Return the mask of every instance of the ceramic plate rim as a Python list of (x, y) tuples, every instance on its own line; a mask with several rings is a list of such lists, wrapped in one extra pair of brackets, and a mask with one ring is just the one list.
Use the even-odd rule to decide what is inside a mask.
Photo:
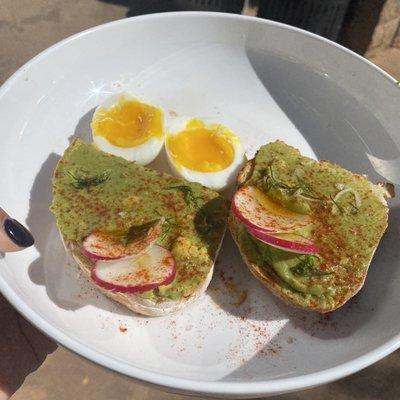
[[(183, 392), (192, 392), (216, 395), (252, 396), (282, 393), (304, 389), (323, 384), (342, 378), (358, 371), (378, 361), (400, 347), (400, 333), (393, 337), (384, 344), (365, 354), (352, 360), (328, 369), (315, 373), (294, 377), (252, 382), (198, 381), (174, 377), (137, 368), (111, 358), (89, 347), (70, 337), (51, 325), (45, 318), (21, 300), (16, 292), (6, 282), (0, 274), (0, 290), (5, 297), (19, 312), (39, 329), (58, 343), (78, 354), (98, 364), (136, 379), (142, 381)], [(0, 88), (0, 98), (5, 94), (27, 69), (56, 50), (81, 37), (111, 26), (133, 23), (140, 20), (153, 20), (169, 18), (184, 18), (188, 16), (200, 18), (206, 17), (255, 21), (260, 23), (287, 29), (319, 40), (363, 61), (379, 73), (392, 82), (397, 82), (394, 78), (368, 60), (348, 49), (327, 39), (295, 27), (273, 21), (235, 14), (231, 14), (208, 12), (166, 12), (133, 17), (113, 21), (93, 27), (73, 35), (51, 46), (32, 58), (7, 79)]]

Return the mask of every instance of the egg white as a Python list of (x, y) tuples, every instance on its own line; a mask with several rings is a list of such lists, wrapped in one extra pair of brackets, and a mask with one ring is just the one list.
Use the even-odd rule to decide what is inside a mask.
[(163, 115), (163, 132), (161, 137), (151, 137), (145, 142), (133, 147), (122, 147), (116, 146), (111, 143), (104, 137), (99, 135), (95, 135), (92, 128), (92, 137), (93, 141), (98, 148), (103, 151), (114, 155), (122, 157), (129, 161), (134, 161), (142, 165), (146, 165), (153, 161), (158, 155), (163, 147), (165, 134), (165, 112), (161, 107), (153, 105), (126, 92), (122, 92), (114, 95), (108, 98), (101, 104), (97, 107), (93, 115), (92, 122), (97, 118), (100, 109), (108, 109), (114, 105), (118, 104), (121, 98), (138, 101), (159, 109)]
[[(229, 166), (220, 171), (208, 172), (195, 171), (180, 164), (174, 159), (168, 147), (168, 140), (165, 141), (165, 147), (168, 160), (170, 167), (175, 175), (183, 178), (189, 181), (199, 183), (213, 190), (220, 191), (226, 189), (235, 184), (236, 178), (238, 173), (245, 161), (245, 152), (243, 147), (240, 142), (239, 138), (236, 135), (237, 139), (231, 142), (234, 149), (234, 158)], [(175, 119), (169, 123), (168, 129), (166, 135), (166, 139), (170, 136), (176, 135), (185, 129), (187, 122), (194, 118), (183, 117)], [(205, 123), (206, 127), (211, 124)]]

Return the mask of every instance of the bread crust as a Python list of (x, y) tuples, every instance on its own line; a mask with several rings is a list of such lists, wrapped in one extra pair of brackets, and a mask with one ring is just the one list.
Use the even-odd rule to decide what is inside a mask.
[[(244, 262), (254, 277), (260, 281), (262, 285), (272, 292), (276, 296), (290, 306), (308, 311), (315, 311), (322, 314), (334, 311), (344, 305), (347, 301), (358, 293), (364, 285), (368, 270), (375, 251), (373, 253), (369, 262), (367, 270), (364, 275), (362, 282), (350, 293), (329, 309), (320, 307), (317, 303), (315, 306), (303, 306), (294, 300), (288, 297), (283, 291), (279, 282), (279, 278), (275, 277), (273, 273), (268, 273), (268, 268), (273, 271), (272, 266), (263, 267), (251, 262), (246, 254), (241, 247), (238, 239), (237, 224), (236, 217), (232, 216), (232, 211), (228, 221), (228, 225), (232, 236), (239, 250)], [(237, 183), (239, 187), (246, 183), (246, 181), (250, 178), (254, 168), (255, 158), (248, 160), (238, 175), (237, 179)], [(386, 204), (385, 197), (389, 197), (390, 195), (385, 196), (385, 192), (376, 186), (376, 194), (382, 202), (384, 204)]]
[(115, 301), (125, 306), (136, 313), (148, 316), (160, 316), (175, 313), (188, 306), (201, 296), (206, 290), (212, 278), (214, 265), (211, 268), (202, 286), (199, 287), (195, 293), (186, 298), (178, 300), (155, 301), (150, 299), (144, 299), (135, 294), (114, 292), (102, 288), (95, 284), (90, 278), (90, 274), (92, 266), (91, 261), (81, 254), (79, 248), (76, 244), (67, 242), (60, 232), (61, 239), (64, 245), (66, 251), (71, 253), (78, 266), (89, 279), (96, 289), (100, 290), (105, 295)]
[(254, 159), (250, 159), (252, 160), (248, 160), (240, 170), (237, 176), (237, 184), (239, 187), (243, 185), (251, 176), (254, 168)]
[[(348, 296), (344, 297), (340, 303), (336, 303), (334, 307), (327, 309), (316, 306), (315, 307), (307, 306), (303, 306), (289, 298), (283, 291), (278, 281), (274, 278), (273, 274), (269, 274), (266, 267), (262, 267), (250, 261), (240, 245), (234, 224), (233, 223), (231, 217), (228, 224), (233, 238), (238, 248), (244, 262), (254, 277), (261, 282), (261, 284), (269, 290), (277, 297), (290, 306), (308, 311), (315, 311), (324, 314), (335, 310), (339, 308), (344, 304), (352, 297), (357, 294), (359, 290), (363, 287), (366, 277), (366, 273), (363, 281), (357, 289)], [(272, 266), (268, 266), (272, 271)]]
[[(172, 300), (156, 301), (148, 299), (144, 299), (139, 296), (134, 294), (113, 292), (100, 287), (93, 282), (90, 277), (90, 273), (93, 266), (90, 260), (82, 255), (79, 247), (76, 243), (68, 242), (59, 230), (60, 237), (66, 252), (70, 252), (78, 266), (93, 285), (97, 289), (105, 295), (115, 301), (123, 305), (132, 311), (147, 316), (161, 316), (176, 313), (196, 301), (207, 289), (212, 278), (215, 262), (217, 258), (225, 235), (225, 230), (222, 236), (218, 248), (215, 253), (214, 262), (209, 272), (204, 281), (202, 286), (198, 287), (197, 291), (188, 297), (178, 300)], [(57, 170), (58, 166), (62, 159), (58, 161), (55, 171)]]

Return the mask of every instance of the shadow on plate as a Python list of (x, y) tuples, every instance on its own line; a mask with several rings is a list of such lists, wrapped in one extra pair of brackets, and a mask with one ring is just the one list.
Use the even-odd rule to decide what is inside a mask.
[(370, 110), (336, 83), (323, 71), (316, 71), (306, 67), (300, 63), (271, 53), (266, 57), (263, 53), (247, 48), (248, 59), (260, 81), (286, 115), (301, 133), (312, 148), (319, 159), (330, 160), (352, 171), (367, 174), (373, 179), (380, 179), (370, 161), (368, 155), (384, 160), (398, 159), (400, 155), (399, 149), (381, 123)]
[[(218, 308), (222, 309), (228, 313), (243, 320), (247, 319), (256, 320), (264, 320), (268, 318), (268, 314), (267, 307), (260, 309), (257, 304), (263, 304), (268, 305), (269, 301), (269, 294), (255, 278), (251, 274), (242, 260), (236, 245), (233, 240), (229, 230), (227, 230), (221, 249), (215, 264), (214, 274), (207, 292), (208, 295)], [(256, 296), (257, 298), (256, 303), (251, 300)]]
[(155, 170), (165, 172), (171, 174), (172, 172), (169, 165), (168, 158), (166, 152), (165, 147), (163, 146), (159, 154), (147, 167)]
[(73, 139), (78, 138), (79, 138), (87, 142), (91, 141), (91, 128), (90, 126), (96, 107), (94, 107), (81, 117), (76, 127), (73, 135), (68, 138), (71, 143)]

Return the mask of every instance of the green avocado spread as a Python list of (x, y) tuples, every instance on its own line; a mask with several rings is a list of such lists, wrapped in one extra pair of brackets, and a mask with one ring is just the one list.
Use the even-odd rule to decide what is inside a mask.
[(165, 218), (162, 233), (157, 242), (172, 252), (176, 262), (177, 272), (175, 280), (169, 285), (141, 294), (142, 297), (161, 301), (166, 298), (178, 299), (190, 296), (204, 281), (213, 265), (217, 250), (224, 235), (228, 210), (227, 202), (217, 193), (198, 184), (185, 181), (103, 152), (94, 146), (77, 139), (68, 148), (59, 162), (53, 177), (53, 201), (51, 207), (57, 221), (57, 225), (66, 241), (74, 243), (79, 247), (84, 239), (95, 229), (105, 231), (127, 231), (134, 226), (139, 226), (161, 218)]
[(373, 184), (364, 176), (355, 174), (327, 161), (318, 162), (300, 155), (299, 151), (279, 141), (261, 147), (256, 156), (254, 166), (243, 185), (255, 186), (276, 203), (292, 211), (309, 216), (311, 223), (293, 233), (311, 240), (320, 249), (316, 255), (297, 254), (279, 249), (264, 243), (250, 235), (244, 225), (231, 214), (230, 219), (231, 230), (240, 248), (250, 261), (263, 268), (274, 283), (290, 302), (298, 306), (327, 311), (336, 308), (357, 292), (363, 283), (372, 257), (387, 226), (388, 207), (384, 198), (382, 188)]

